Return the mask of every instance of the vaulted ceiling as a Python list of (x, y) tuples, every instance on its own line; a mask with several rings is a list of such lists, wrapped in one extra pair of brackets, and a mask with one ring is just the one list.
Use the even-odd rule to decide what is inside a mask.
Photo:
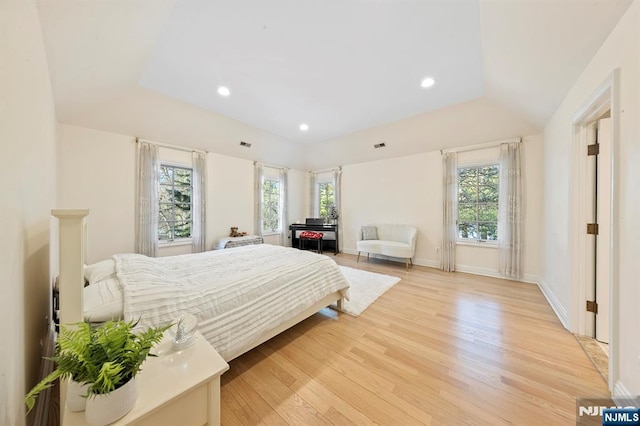
[[(298, 0), (106, 0), (99, 1), (43, 0), (38, 5), (59, 121), (82, 124), (92, 109), (108, 115), (102, 105), (118, 108), (113, 100), (144, 89), (180, 102), (191, 104), (301, 144), (325, 141), (371, 127), (476, 99), (483, 96), (519, 113), (522, 118), (540, 129), (554, 112), (568, 90), (630, 4), (631, 0)], [(425, 77), (432, 77), (436, 84), (426, 89), (419, 85)], [(224, 98), (216, 92), (221, 85), (229, 88), (231, 95)], [(300, 131), (300, 123), (308, 123), (309, 131)]]

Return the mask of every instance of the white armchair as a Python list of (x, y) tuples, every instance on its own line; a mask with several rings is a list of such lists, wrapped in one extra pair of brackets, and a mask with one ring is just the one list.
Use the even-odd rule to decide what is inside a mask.
[(415, 249), (417, 234), (417, 230), (414, 226), (399, 224), (377, 224), (364, 226), (358, 231), (357, 239), (358, 263), (361, 252), (366, 252), (369, 260), (370, 253), (394, 257), (405, 258), (405, 262), (407, 270), (412, 262), (412, 258), (415, 254)]

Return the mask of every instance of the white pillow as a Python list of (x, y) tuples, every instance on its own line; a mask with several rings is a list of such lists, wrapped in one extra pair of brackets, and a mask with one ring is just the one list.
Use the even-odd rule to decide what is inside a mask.
[(373, 226), (370, 225), (366, 226), (362, 226), (362, 240), (376, 240), (378, 239), (377, 230), (376, 226)]
[(102, 322), (114, 319), (123, 318), (124, 299), (123, 292), (117, 278), (109, 278), (96, 282), (84, 288), (84, 317), (87, 322)]
[(91, 284), (101, 281), (107, 278), (115, 278), (116, 272), (115, 262), (112, 258), (89, 265), (85, 265), (84, 272), (84, 276), (85, 280)]

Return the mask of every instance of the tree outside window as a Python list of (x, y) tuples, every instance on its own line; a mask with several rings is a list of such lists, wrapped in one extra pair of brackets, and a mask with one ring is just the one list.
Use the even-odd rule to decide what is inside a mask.
[(334, 204), (334, 186), (333, 182), (328, 182), (324, 183), (318, 183), (319, 203), (319, 213), (320, 217), (327, 218), (331, 212), (331, 208)]
[(498, 239), (497, 231), (498, 227), (499, 165), (483, 165), (485, 166), (463, 167), (458, 168), (458, 238), (463, 239), (479, 240), (484, 241), (489, 240), (494, 241)]
[(192, 206), (192, 169), (188, 168), (168, 165), (160, 165), (159, 190), (159, 210), (158, 237), (160, 241), (172, 241), (176, 239), (191, 238), (192, 218), (191, 214)]
[(264, 179), (263, 184), (263, 232), (280, 232), (280, 180)]

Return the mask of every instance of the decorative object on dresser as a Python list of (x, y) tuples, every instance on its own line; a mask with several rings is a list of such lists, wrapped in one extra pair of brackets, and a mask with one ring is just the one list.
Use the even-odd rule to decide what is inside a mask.
[(339, 218), (339, 214), (338, 210), (335, 205), (331, 205), (331, 206), (328, 217), (330, 220), (331, 221), (330, 224), (337, 224), (337, 222)]
[(256, 235), (244, 235), (246, 236), (232, 237), (224, 238), (219, 240), (215, 248), (216, 250), (228, 248), (239, 247), (249, 245), (262, 244), (264, 241), (262, 236)]
[[(56, 344), (54, 360), (57, 366), (53, 371), (33, 388), (25, 397), (25, 403), (31, 409), (39, 392), (51, 386), (55, 380), (68, 378), (79, 386), (69, 386), (67, 392), (68, 409), (75, 411), (83, 411), (86, 400), (86, 418), (91, 425), (106, 425), (122, 417), (133, 408), (137, 395), (136, 378), (147, 356), (156, 356), (150, 353), (151, 348), (161, 340), (164, 333), (169, 327), (151, 328), (133, 333), (137, 323), (119, 320), (106, 322), (98, 326), (83, 322), (62, 328)], [(72, 389), (76, 389), (77, 395), (73, 395)], [(120, 403), (114, 403), (120, 397)]]
[(229, 237), (241, 237), (249, 235), (246, 233), (248, 232), (240, 232), (238, 231), (238, 227), (231, 227)]

